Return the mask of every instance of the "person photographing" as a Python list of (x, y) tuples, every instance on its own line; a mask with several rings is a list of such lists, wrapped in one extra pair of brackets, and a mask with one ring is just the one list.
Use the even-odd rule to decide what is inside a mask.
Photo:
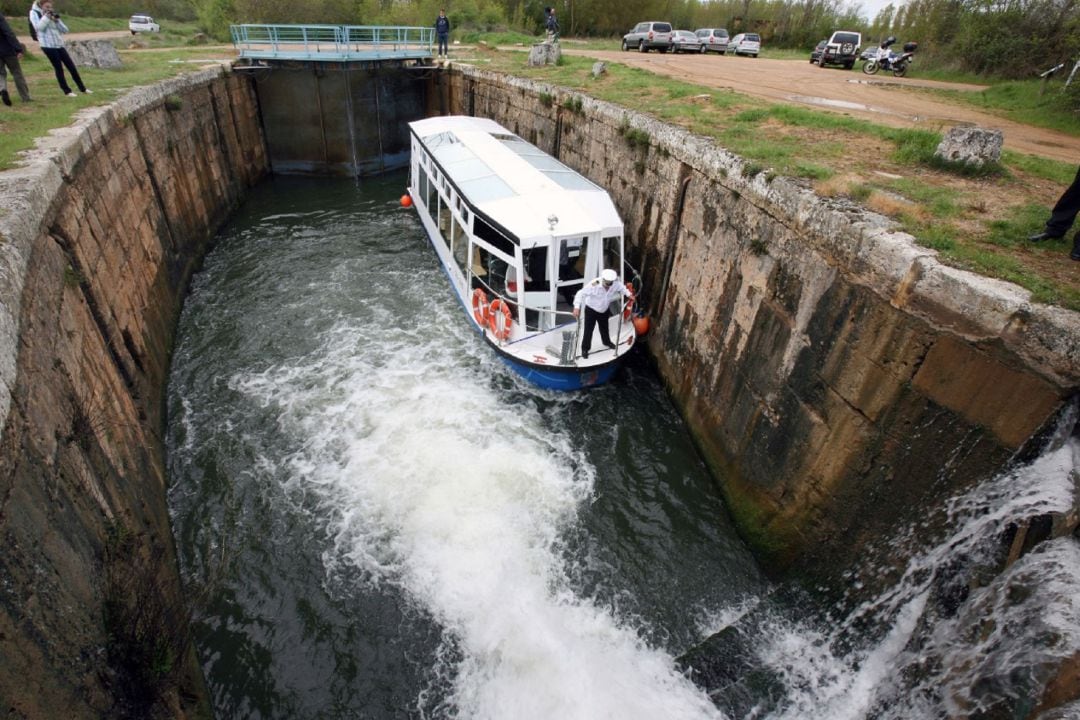
[(76, 97), (67, 82), (64, 71), (65, 68), (80, 91), (88, 94), (93, 92), (86, 88), (71, 57), (65, 47), (63, 37), (69, 30), (63, 22), (59, 13), (54, 10), (52, 0), (43, 0), (32, 5), (29, 15), (30, 22), (37, 34), (40, 47), (52, 65), (59, 87), (67, 97)]
[(599, 325), (601, 341), (605, 347), (614, 350), (616, 346), (611, 342), (608, 324), (611, 303), (618, 297), (632, 298), (633, 294), (619, 279), (615, 269), (604, 269), (600, 276), (583, 286), (575, 295), (573, 302), (573, 316), (578, 319), (581, 306), (585, 308), (583, 334), (581, 344), (583, 358), (588, 359), (591, 347), (594, 328)]

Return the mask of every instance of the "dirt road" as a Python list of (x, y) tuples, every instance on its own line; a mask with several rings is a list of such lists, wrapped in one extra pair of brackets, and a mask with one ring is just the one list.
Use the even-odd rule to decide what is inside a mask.
[(913, 127), (937, 130), (954, 125), (976, 125), (1003, 131), (1005, 148), (1071, 163), (1080, 162), (1080, 137), (1022, 124), (914, 91), (919, 86), (979, 92), (980, 86), (877, 75), (867, 76), (859, 71), (860, 63), (853, 72), (835, 68), (824, 69), (805, 61), (694, 54), (681, 55), (612, 51), (579, 50), (564, 42), (563, 52), (617, 62), (713, 88), (727, 88), (745, 94), (839, 112), (896, 127)]

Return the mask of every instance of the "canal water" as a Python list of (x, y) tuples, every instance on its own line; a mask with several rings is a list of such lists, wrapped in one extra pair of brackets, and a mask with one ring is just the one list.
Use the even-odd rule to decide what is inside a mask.
[[(196, 641), (218, 718), (819, 718), (936, 717), (959, 708), (1027, 699), (1060, 657), (1078, 649), (1080, 560), (1075, 541), (1057, 541), (1017, 563), (1005, 578), (970, 598), (967, 612), (930, 613), (939, 573), (957, 555), (978, 558), (986, 536), (1011, 518), (1068, 507), (1077, 443), (1062, 439), (1037, 465), (1000, 477), (940, 509), (947, 532), (933, 546), (913, 550), (905, 572), (868, 597), (832, 606), (766, 582), (736, 535), (679, 418), (643, 357), (632, 357), (613, 383), (584, 393), (552, 394), (521, 384), (470, 330), (413, 212), (397, 205), (406, 179), (399, 174), (364, 182), (278, 178), (259, 187), (218, 238), (193, 286), (179, 324), (168, 398), (170, 501), (181, 565), (196, 607)], [(720, 630), (740, 627), (746, 672), (707, 693), (689, 681), (675, 659)], [(1052, 578), (1051, 591), (1016, 600), (1032, 577)], [(978, 624), (987, 613), (1000, 620), (995, 633)]]

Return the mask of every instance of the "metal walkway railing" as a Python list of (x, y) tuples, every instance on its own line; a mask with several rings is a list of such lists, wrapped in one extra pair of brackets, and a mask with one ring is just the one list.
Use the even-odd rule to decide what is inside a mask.
[(423, 27), (383, 26), (289, 25), (233, 25), (230, 29), (233, 42), (241, 58), (330, 61), (398, 59), (419, 59), (431, 57), (435, 29)]

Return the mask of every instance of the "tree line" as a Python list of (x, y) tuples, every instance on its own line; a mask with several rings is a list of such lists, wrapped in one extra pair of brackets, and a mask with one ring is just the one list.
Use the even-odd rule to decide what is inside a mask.
[[(766, 47), (809, 49), (836, 29), (861, 30), (866, 48), (891, 35), (919, 43), (919, 51), (937, 64), (975, 73), (1016, 78), (1029, 77), (1055, 65), (1080, 59), (1080, 0), (902, 0), (883, 9), (872, 19), (863, 19), (860, 7), (841, 0), (306, 0), (300, 4), (292, 0), (56, 0), (65, 13), (78, 16), (121, 17), (142, 11), (166, 19), (196, 21), (213, 37), (227, 39), (230, 23), (299, 23), (432, 25), (440, 8), (445, 8), (456, 32), (513, 31), (541, 35), (545, 6), (555, 6), (565, 37), (618, 37), (642, 20), (669, 20), (676, 28), (726, 27), (732, 35), (747, 30), (759, 33)], [(9, 17), (26, 14), (30, 0), (0, 0), (0, 8)]]

